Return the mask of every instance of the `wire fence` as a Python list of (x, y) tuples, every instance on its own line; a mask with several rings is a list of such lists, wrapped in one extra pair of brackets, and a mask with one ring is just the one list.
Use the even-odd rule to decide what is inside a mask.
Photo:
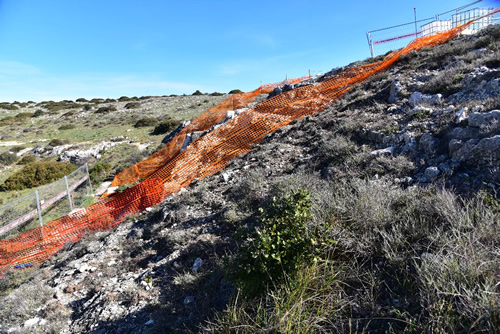
[(85, 164), (70, 174), (42, 188), (37, 190), (32, 194), (22, 198), (0, 208), (0, 239), (6, 239), (14, 237), (33, 228), (38, 227), (67, 214), (77, 208), (86, 206), (91, 203), (93, 193), (88, 171), (88, 166)]
[(458, 11), (468, 6), (464, 6), (457, 9), (439, 14), (434, 17), (427, 18), (367, 32), (367, 38), (370, 51), (372, 57), (384, 54), (390, 51), (398, 50), (404, 47), (412, 40), (418, 37), (425, 37), (457, 27), (470, 21), (475, 20), (473, 24), (469, 25), (461, 34), (473, 34), (490, 25), (495, 23), (496, 19), (493, 15), (489, 15), (493, 9), (489, 8), (475, 8), (464, 11)]

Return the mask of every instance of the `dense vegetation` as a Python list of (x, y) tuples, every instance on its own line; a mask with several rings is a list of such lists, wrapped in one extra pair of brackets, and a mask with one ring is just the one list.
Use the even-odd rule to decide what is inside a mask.
[(44, 161), (40, 161), (27, 165), (9, 177), (1, 186), (2, 191), (22, 190), (28, 188), (32, 188), (53, 182), (61, 178), (75, 170), (78, 167), (68, 162)]

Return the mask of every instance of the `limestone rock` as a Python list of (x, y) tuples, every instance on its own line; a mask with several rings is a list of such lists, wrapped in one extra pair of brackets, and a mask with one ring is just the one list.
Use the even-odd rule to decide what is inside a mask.
[(410, 96), (409, 103), (412, 107), (420, 106), (424, 105), (429, 106), (434, 106), (441, 105), (443, 101), (443, 98), (441, 94), (431, 95), (423, 94), (419, 92), (415, 92)]
[(500, 128), (500, 110), (494, 110), (484, 113), (479, 113), (475, 112), (470, 114), (468, 122), (469, 126), (484, 129), (490, 128), (492, 130)]

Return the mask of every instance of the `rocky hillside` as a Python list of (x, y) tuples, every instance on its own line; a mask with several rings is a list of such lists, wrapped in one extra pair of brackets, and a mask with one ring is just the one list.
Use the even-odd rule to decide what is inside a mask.
[[(500, 331), (500, 208), (498, 191), (500, 184), (500, 31), (496, 26), (476, 36), (461, 37), (443, 45), (403, 56), (391, 69), (352, 89), (348, 94), (315, 117), (304, 118), (267, 136), (252, 152), (231, 162), (223, 172), (199, 181), (166, 199), (162, 204), (126, 221), (113, 231), (94, 234), (70, 245), (39, 268), (13, 272), (1, 278), (0, 331), (7, 333), (49, 332), (70, 333), (270, 332), (490, 332)], [(232, 275), (244, 251), (256, 244), (272, 217), (273, 198), (281, 199), (299, 189), (305, 189), (311, 198), (305, 235), (312, 241), (314, 261), (298, 263), (298, 271), (286, 272), (283, 280), (272, 280), (258, 295), (245, 295), (241, 282)], [(257, 255), (248, 265), (260, 264)]]

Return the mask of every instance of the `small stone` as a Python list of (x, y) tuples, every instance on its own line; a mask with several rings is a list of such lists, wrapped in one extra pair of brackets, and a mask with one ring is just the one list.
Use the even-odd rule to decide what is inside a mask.
[(41, 319), (37, 317), (33, 317), (35, 318), (32, 318), (24, 322), (24, 327), (31, 327), (35, 325), (39, 324), (39, 323)]
[(227, 173), (222, 173), (221, 176), (224, 182), (227, 183), (229, 180), (229, 174)]
[(436, 167), (432, 166), (427, 168), (426, 169), (424, 173), (425, 176), (429, 179), (433, 179), (437, 177), (440, 173), (439, 169)]
[(148, 321), (144, 324), (147, 326), (153, 325), (154, 324), (154, 320), (152, 319)]
[(371, 155), (378, 156), (388, 156), (392, 155), (394, 151), (394, 147), (387, 147), (389, 148), (381, 149), (370, 152)]
[(456, 117), (455, 119), (455, 123), (459, 124), (466, 120), (467, 118), (468, 109), (466, 106), (455, 113)]
[(203, 263), (202, 259), (198, 257), (195, 261), (192, 267), (193, 272), (197, 273), (200, 269)]
[(195, 296), (186, 296), (183, 303), (185, 304), (183, 305), (188, 305), (194, 302), (195, 300)]

